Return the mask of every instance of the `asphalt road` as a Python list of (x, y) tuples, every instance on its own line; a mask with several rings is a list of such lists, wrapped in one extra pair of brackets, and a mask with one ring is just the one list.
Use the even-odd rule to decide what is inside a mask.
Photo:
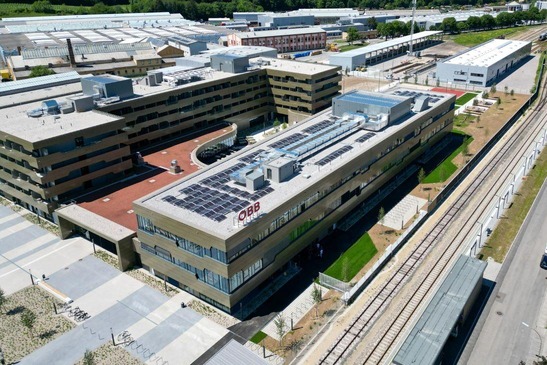
[[(547, 184), (544, 184), (529, 214), (522, 227), (508, 256), (498, 276), (498, 282), (476, 330), (481, 330), (477, 338), (471, 340), (459, 363), (483, 365), (488, 364), (508, 364), (517, 365), (522, 360), (529, 364), (535, 355), (539, 353), (541, 342), (545, 342), (544, 333), (546, 324), (544, 320), (539, 320), (547, 286), (547, 271), (540, 268), (539, 264), (547, 243)], [(546, 355), (545, 345), (541, 353)]]

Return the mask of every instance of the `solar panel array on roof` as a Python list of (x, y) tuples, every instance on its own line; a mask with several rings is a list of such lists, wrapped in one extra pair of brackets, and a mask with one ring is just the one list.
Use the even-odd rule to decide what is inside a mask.
[(198, 184), (194, 184), (180, 190), (180, 193), (187, 195), (182, 198), (178, 198), (171, 195), (161, 199), (175, 206), (195, 212), (204, 217), (220, 222), (226, 219), (226, 215), (232, 212), (237, 212), (245, 208), (250, 205), (250, 201), (256, 201), (275, 190), (270, 186), (265, 186), (261, 189), (253, 193), (227, 185), (230, 180), (230, 174), (246, 166), (246, 163), (239, 163), (231, 167), (218, 173), (201, 180)]
[(353, 149), (353, 147), (351, 146), (345, 146), (331, 153), (317, 162), (316, 161), (316, 165), (323, 166), (327, 164), (346, 153)]
[(284, 148), (284, 147), (294, 143), (295, 142), (302, 139), (306, 137), (307, 136), (301, 133), (295, 133), (291, 135), (278, 141), (273, 143), (268, 146), (269, 147), (276, 149)]
[(241, 161), (246, 163), (250, 163), (254, 161), (255, 158), (263, 152), (266, 150), (260, 149), (250, 154), (239, 159)]
[(326, 121), (322, 121), (304, 129), (303, 130), (304, 133), (315, 133), (322, 130), (327, 128), (333, 125), (333, 122), (329, 120), (324, 120)]
[(356, 142), (360, 143), (364, 142), (369, 139), (373, 137), (376, 134), (374, 133), (370, 132), (356, 139)]
[[(140, 50), (151, 50), (152, 46), (148, 43), (133, 43), (131, 44), (118, 44), (88, 45), (74, 45), (73, 48), (75, 54), (98, 54), (116, 52), (124, 52)], [(24, 59), (31, 59), (49, 57), (59, 57), (68, 56), (68, 47), (64, 46), (65, 47), (47, 48), (26, 49), (21, 52)]]

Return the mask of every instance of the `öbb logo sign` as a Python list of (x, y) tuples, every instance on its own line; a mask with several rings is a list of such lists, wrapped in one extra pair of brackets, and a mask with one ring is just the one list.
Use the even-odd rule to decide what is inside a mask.
[(238, 217), (239, 220), (242, 221), (246, 219), (247, 217), (251, 217), (254, 213), (257, 213), (260, 209), (260, 202), (255, 202), (254, 204), (239, 212)]

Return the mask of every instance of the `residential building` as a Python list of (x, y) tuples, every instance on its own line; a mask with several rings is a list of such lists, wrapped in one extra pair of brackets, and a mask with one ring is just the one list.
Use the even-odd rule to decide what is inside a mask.
[(227, 36), (228, 46), (239, 46), (243, 45), (252, 46), (263, 46), (275, 48), (282, 53), (318, 49), (325, 49), (327, 37), (324, 30), (317, 28), (298, 28), (296, 29), (288, 29), (267, 31), (251, 32), (231, 34)]
[(134, 202), (139, 228), (135, 246), (143, 267), (173, 284), (226, 311), (244, 317), (258, 301), (268, 299), (263, 290), (265, 283), (289, 271), (294, 265), (292, 259), (314, 242), (327, 236), (342, 218), (365, 202), (375, 192), (451, 131), (455, 99), (453, 95), (400, 88), (383, 94), (355, 91), (334, 98), (332, 108), (303, 121), (269, 139)]
[(498, 39), (493, 39), (489, 41), (441, 61), (437, 63), (436, 78), (442, 82), (483, 86), (487, 86), (494, 82), (500, 77), (509, 72), (531, 53), (532, 42), (526, 41), (522, 41)]

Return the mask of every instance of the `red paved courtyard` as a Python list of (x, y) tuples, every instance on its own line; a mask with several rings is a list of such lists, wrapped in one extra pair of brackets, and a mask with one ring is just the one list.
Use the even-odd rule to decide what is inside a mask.
[[(137, 231), (137, 223), (135, 215), (132, 209), (132, 202), (167, 185), (185, 177), (198, 170), (199, 166), (192, 163), (191, 154), (199, 145), (211, 139), (230, 131), (230, 128), (224, 128), (185, 141), (176, 145), (170, 146), (152, 153), (141, 152), (147, 165), (137, 168), (137, 176), (133, 176), (124, 181), (115, 182), (111, 185), (77, 199), (79, 206), (132, 230)], [(168, 171), (170, 164), (173, 159), (177, 160), (182, 170), (181, 174), (172, 174)]]
[(458, 98), (465, 94), (467, 92), (457, 90), (444, 88), (440, 87), (436, 87), (436, 88), (431, 89), (432, 91), (446, 93), (453, 94), (457, 96), (457, 98)]

